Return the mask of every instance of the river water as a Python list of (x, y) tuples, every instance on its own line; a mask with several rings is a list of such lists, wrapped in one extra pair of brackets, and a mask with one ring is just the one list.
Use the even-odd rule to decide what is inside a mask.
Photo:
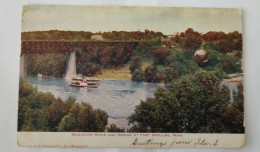
[[(159, 87), (168, 87), (164, 85), (157, 83), (136, 82), (132, 81), (108, 80), (100, 80), (100, 88), (84, 88), (72, 87), (68, 85), (69, 80), (65, 79), (52, 78), (47, 80), (45, 79), (40, 79), (36, 77), (27, 77), (27, 81), (31, 83), (33, 86), (37, 86), (38, 90), (44, 92), (51, 92), (55, 97), (59, 97), (63, 100), (66, 100), (70, 95), (76, 99), (76, 102), (85, 102), (91, 104), (94, 109), (98, 108), (104, 111), (106, 111), (109, 116), (108, 120), (108, 124), (115, 124), (121, 128), (129, 128), (128, 123), (127, 117), (134, 113), (135, 106), (140, 104), (141, 100), (145, 100), (147, 96), (148, 97), (154, 97), (155, 90)], [(233, 100), (233, 93), (237, 93), (237, 86), (241, 83), (237, 82), (230, 82), (222, 81), (219, 86), (221, 88), (225, 85), (230, 89), (231, 103)]]
[(33, 86), (37, 86), (38, 90), (44, 92), (51, 92), (55, 97), (59, 97), (63, 100), (65, 100), (70, 96), (74, 97), (77, 102), (86, 102), (92, 105), (94, 109), (98, 108), (107, 112), (108, 116), (109, 114), (108, 124), (112, 124), (112, 123), (116, 124), (119, 128), (129, 128), (128, 123), (127, 117), (134, 113), (135, 106), (140, 104), (141, 100), (145, 100), (147, 96), (148, 97), (154, 97), (153, 93), (155, 92), (157, 87), (166, 87), (162, 84), (156, 83), (136, 82), (130, 81), (108, 80), (100, 80), (100, 88), (84, 88), (72, 87), (68, 85), (68, 80), (64, 79), (52, 78), (47, 80), (43, 79), (39, 79), (35, 77), (28, 77), (27, 79)]

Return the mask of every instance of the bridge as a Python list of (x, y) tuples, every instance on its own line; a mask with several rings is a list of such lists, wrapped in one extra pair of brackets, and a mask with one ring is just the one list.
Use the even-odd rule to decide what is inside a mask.
[(21, 44), (21, 54), (40, 53), (52, 53), (71, 52), (86, 49), (86, 50), (96, 48), (100, 49), (107, 48), (112, 48), (116, 49), (118, 48), (126, 50), (130, 50), (133, 51), (133, 49), (137, 46), (140, 41), (22, 41)]

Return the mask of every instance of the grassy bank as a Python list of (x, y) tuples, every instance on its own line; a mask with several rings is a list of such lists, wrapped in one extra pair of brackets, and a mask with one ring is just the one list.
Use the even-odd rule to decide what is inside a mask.
[(123, 80), (131, 80), (131, 76), (132, 77), (128, 66), (125, 66), (125, 67), (118, 69), (102, 69), (101, 72), (102, 70), (102, 75), (96, 75), (95, 77), (99, 78), (100, 79), (108, 79)]

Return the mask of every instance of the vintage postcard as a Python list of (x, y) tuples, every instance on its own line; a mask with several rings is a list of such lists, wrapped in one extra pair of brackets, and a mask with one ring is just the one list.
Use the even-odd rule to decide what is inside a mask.
[(242, 42), (242, 14), (240, 9), (220, 8), (181, 8), (159, 7), (124, 7), (102, 6), (65, 6), (43, 5), (28, 5), (23, 7), (22, 20), (18, 114), (18, 146), (43, 147), (117, 147), (168, 148), (183, 147), (206, 148), (235, 148), (242, 147), (245, 141), (243, 78), (242, 57), (243, 53)]

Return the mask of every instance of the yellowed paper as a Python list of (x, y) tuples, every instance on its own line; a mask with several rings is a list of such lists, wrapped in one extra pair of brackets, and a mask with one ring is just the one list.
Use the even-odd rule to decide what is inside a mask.
[(163, 148), (234, 148), (243, 147), (245, 140), (243, 82), (242, 55), (243, 55), (241, 10), (228, 8), (178, 8), (156, 7), (70, 6), (28, 5), (23, 7), (21, 42), (18, 120), (17, 142), (19, 146), (40, 147), (75, 147), (79, 148), (96, 147)]
[(81, 132), (69, 133), (57, 133), (41, 132), (37, 133), (33, 132), (18, 132), (18, 145), (22, 146), (37, 147), (65, 147), (76, 148), (99, 147), (118, 147), (123, 148), (127, 147), (136, 148), (194, 148), (192, 147), (201, 148), (234, 148), (243, 147), (245, 140), (245, 134), (198, 134), (176, 133), (99, 133), (91, 132), (85, 133)]

